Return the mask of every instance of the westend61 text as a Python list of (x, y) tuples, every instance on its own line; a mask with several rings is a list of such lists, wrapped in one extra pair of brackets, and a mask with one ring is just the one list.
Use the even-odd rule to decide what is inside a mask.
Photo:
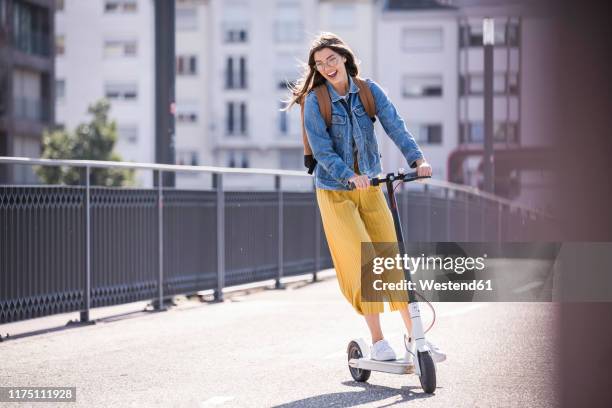
[[(493, 290), (492, 287), (491, 280), (476, 280), (460, 282), (437, 282), (433, 280), (419, 280), (418, 283), (421, 290), (450, 291), (489, 291)], [(374, 289), (379, 291), (394, 290), (418, 290), (417, 286), (417, 282), (402, 280), (398, 282), (384, 282), (381, 280), (374, 280), (373, 285)]]

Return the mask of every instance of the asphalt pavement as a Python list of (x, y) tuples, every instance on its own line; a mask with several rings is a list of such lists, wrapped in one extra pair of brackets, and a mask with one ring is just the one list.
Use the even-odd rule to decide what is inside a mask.
[[(432, 396), (422, 392), (417, 376), (373, 372), (368, 383), (354, 383), (347, 367), (346, 346), (353, 337), (369, 338), (366, 325), (340, 294), (337, 281), (333, 277), (314, 283), (293, 283), (283, 290), (266, 289), (248, 293), (229, 294), (223, 303), (205, 303), (185, 299), (166, 312), (137, 312), (144, 304), (125, 305), (120, 309), (97, 310), (95, 316), (101, 317), (95, 325), (64, 328), (65, 315), (0, 326), (0, 334), (10, 333), (12, 337), (0, 344), (0, 386), (71, 386), (77, 389), (77, 403), (37, 403), (33, 406), (127, 407), (447, 407), (554, 407), (554, 348), (556, 309), (553, 303), (436, 303), (437, 320), (428, 337), (446, 351), (448, 360), (437, 365), (437, 390)], [(398, 312), (382, 314), (383, 331), (398, 353), (402, 346), (403, 326)], [(431, 312), (422, 305), (426, 324), (431, 318)], [(0, 402), (0, 406), (16, 407), (26, 405)], [(41, 327), (57, 327), (44, 332)]]

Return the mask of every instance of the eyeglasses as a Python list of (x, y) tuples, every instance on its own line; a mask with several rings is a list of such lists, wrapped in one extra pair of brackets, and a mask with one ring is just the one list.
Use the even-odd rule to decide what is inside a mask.
[(335, 67), (338, 63), (339, 59), (336, 55), (331, 55), (333, 56), (328, 57), (327, 62), (316, 62), (315, 67), (318, 71), (322, 71), (325, 67), (326, 65), (330, 67), (331, 68)]

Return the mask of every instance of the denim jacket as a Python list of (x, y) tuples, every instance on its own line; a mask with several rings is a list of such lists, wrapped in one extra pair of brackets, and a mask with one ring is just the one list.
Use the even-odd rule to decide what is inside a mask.
[[(329, 130), (319, 110), (316, 93), (312, 91), (306, 97), (304, 109), (304, 124), (313, 154), (318, 163), (315, 169), (315, 188), (331, 190), (349, 190), (348, 179), (355, 175), (354, 169), (353, 139), (358, 151), (358, 166), (360, 173), (372, 178), (382, 174), (380, 155), (373, 124), (358, 96), (359, 88), (349, 75), (350, 117), (342, 104), (342, 98), (328, 81), (326, 81), (332, 104), (332, 120)], [(387, 134), (398, 147), (411, 167), (415, 167), (415, 161), (424, 155), (412, 136), (408, 131), (403, 120), (382, 88), (370, 78), (365, 81), (370, 87), (376, 106), (376, 114)]]

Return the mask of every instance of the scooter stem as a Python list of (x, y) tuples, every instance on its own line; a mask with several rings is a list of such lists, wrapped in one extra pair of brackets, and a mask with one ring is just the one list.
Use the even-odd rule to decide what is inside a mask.
[[(415, 292), (409, 285), (408, 292), (409, 311), (412, 322), (412, 331), (411, 335), (416, 345), (416, 351), (423, 352), (430, 350), (425, 341), (425, 336), (418, 303)], [(389, 198), (391, 211), (394, 223), (400, 255), (403, 258), (406, 252), (405, 249), (402, 228), (394, 190), (393, 181), (387, 177), (386, 186)], [(403, 268), (404, 276), (407, 282), (411, 282), (411, 277), (410, 270)], [(415, 363), (417, 371), (419, 371), (417, 358), (415, 358)]]

